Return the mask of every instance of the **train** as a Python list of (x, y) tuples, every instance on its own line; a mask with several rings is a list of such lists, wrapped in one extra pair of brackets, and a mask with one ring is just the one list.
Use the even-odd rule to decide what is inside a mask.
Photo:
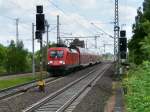
[(50, 73), (55, 74), (60, 73), (64, 74), (68, 71), (78, 68), (83, 67), (87, 67), (85, 66), (96, 64), (101, 62), (102, 58), (103, 57), (99, 54), (95, 52), (89, 50), (85, 48), (75, 47), (77, 48), (61, 47), (53, 47), (48, 49), (48, 60), (47, 71)]

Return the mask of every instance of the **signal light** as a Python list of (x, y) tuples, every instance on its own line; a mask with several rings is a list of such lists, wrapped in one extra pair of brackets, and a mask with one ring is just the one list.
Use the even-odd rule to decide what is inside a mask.
[(122, 59), (126, 59), (126, 52), (120, 52), (120, 58)]
[(119, 38), (119, 43), (120, 57), (122, 59), (126, 59), (127, 45), (127, 38), (123, 37), (125, 38)]
[(127, 31), (124, 30), (120, 31), (120, 37), (126, 37), (126, 32)]
[(42, 38), (42, 33), (40, 31), (36, 31), (35, 34), (36, 39), (37, 39), (41, 40)]
[(120, 50), (119, 48), (120, 52), (126, 52), (127, 50), (127, 38), (119, 38), (119, 46)]
[(37, 13), (43, 13), (43, 7), (44, 6), (40, 5), (36, 7), (37, 11)]
[(44, 32), (45, 30), (45, 15), (43, 14), (36, 14), (36, 30)]

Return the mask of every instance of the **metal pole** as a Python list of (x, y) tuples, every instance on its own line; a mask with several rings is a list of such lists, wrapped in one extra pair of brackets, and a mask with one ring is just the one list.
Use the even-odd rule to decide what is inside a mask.
[(18, 43), (19, 37), (19, 33), (18, 29), (19, 19), (17, 17), (16, 22), (16, 46)]
[(105, 50), (106, 44), (104, 44), (104, 53), (105, 55)]
[(35, 74), (35, 65), (34, 52), (34, 23), (32, 23), (32, 72), (34, 76)]
[(47, 47), (46, 48), (47, 52), (46, 63), (46, 67), (47, 69), (48, 61), (48, 54), (49, 42), (49, 34), (48, 36), (49, 32), (48, 34), (49, 26), (48, 21), (47, 23)]
[(115, 11), (114, 26), (114, 60), (116, 63), (116, 73), (115, 73), (118, 77), (120, 75), (119, 71), (120, 67), (120, 56), (119, 45), (119, 41), (118, 43), (119, 39), (119, 29), (120, 31), (119, 24), (119, 11), (118, 4), (118, 0), (115, 0)]
[(95, 48), (97, 48), (97, 36), (95, 36)]
[(60, 44), (60, 38), (59, 25), (59, 15), (57, 15), (57, 44)]
[(42, 43), (43, 39), (41, 39), (40, 42), (40, 52), (41, 50), (40, 55), (40, 79), (42, 82), (43, 78), (42, 74), (43, 70), (43, 41)]
[(87, 49), (87, 39), (86, 42), (86, 46), (85, 46)]
[(43, 39), (41, 37), (40, 42), (40, 78), (39, 76), (40, 79), (38, 83), (39, 89), (39, 90), (44, 92), (45, 90), (45, 81), (43, 79), (43, 40), (42, 42)]

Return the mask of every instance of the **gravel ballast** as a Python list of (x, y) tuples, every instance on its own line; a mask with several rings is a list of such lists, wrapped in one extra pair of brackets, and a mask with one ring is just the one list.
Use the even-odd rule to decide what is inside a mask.
[(112, 80), (111, 76), (113, 75), (113, 68), (112, 66), (110, 70), (106, 71), (104, 76), (98, 81), (97, 80), (96, 86), (95, 84), (92, 88), (82, 100), (76, 107), (73, 111), (74, 112), (104, 112), (104, 108), (107, 102), (107, 101), (112, 94)]
[(36, 103), (36, 102), (50, 94), (63, 87), (69, 83), (75, 80), (84, 75), (90, 71), (96, 68), (102, 68), (100, 67), (104, 65), (104, 63), (101, 63), (101, 64), (91, 67), (85, 69), (75, 73), (69, 74), (71, 75), (66, 76), (62, 79), (55, 82), (46, 86), (46, 90), (45, 93), (38, 92), (38, 89), (36, 88), (30, 90), (24, 93), (17, 96), (12, 97), (4, 100), (0, 101), (0, 112), (21, 112), (21, 110), (25, 109), (27, 107), (32, 104)]

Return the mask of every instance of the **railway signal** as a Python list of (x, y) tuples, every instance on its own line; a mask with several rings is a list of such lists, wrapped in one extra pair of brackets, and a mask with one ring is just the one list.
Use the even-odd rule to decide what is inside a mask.
[(42, 37), (42, 33), (46, 32), (45, 31), (45, 15), (43, 13), (43, 7), (44, 6), (40, 5), (35, 8), (37, 8), (36, 21), (36, 29), (35, 36), (36, 34), (36, 39), (41, 40), (39, 41), (40, 43), (40, 52), (41, 50), (40, 55), (40, 80), (38, 82), (39, 89), (40, 91), (44, 91), (45, 89), (45, 81), (43, 79), (43, 73), (42, 75), (43, 69), (43, 49), (42, 51), (43, 46)]
[(37, 10), (36, 19), (36, 31), (43, 33), (44, 33), (45, 29), (45, 15), (43, 13), (43, 6), (39, 5), (41, 6), (37, 6)]
[(41, 14), (36, 14), (36, 30), (39, 31), (44, 32), (45, 30), (45, 15), (40, 13)]
[(121, 31), (120, 32), (119, 44), (120, 58), (122, 59), (126, 59), (127, 45), (126, 31), (124, 30), (123, 30)]
[(43, 13), (43, 6), (42, 5), (38, 5), (37, 8), (37, 13)]

